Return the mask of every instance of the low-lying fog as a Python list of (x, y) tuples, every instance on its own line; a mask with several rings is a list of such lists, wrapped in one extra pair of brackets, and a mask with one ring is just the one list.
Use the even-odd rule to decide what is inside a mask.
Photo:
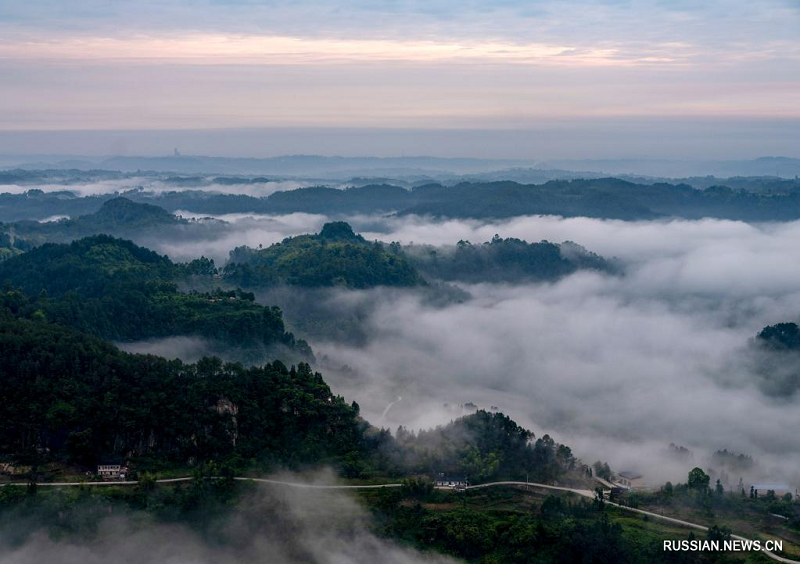
[[(746, 351), (748, 341), (765, 325), (797, 318), (800, 311), (800, 222), (760, 225), (718, 220), (646, 222), (607, 221), (583, 218), (523, 217), (495, 223), (403, 217), (347, 217), (366, 238), (407, 243), (455, 244), (460, 238), (482, 243), (495, 235), (559, 242), (570, 239), (606, 257), (617, 257), (626, 267), (622, 277), (580, 272), (553, 284), (497, 285), (459, 285), (473, 297), (466, 300), (430, 300), (431, 290), (318, 291), (312, 300), (315, 308), (336, 318), (358, 310), (366, 340), (357, 344), (336, 339), (310, 338), (322, 370), (335, 391), (359, 403), (366, 418), (376, 425), (420, 428), (442, 423), (466, 411), (468, 401), (488, 410), (494, 406), (539, 433), (547, 432), (571, 446), (583, 460), (607, 459), (616, 470), (637, 469), (653, 480), (685, 479), (686, 465), (662, 456), (671, 441), (691, 448), (698, 464), (712, 451), (723, 448), (756, 456), (762, 475), (797, 481), (800, 439), (793, 432), (800, 424), (796, 398), (767, 395)], [(223, 216), (237, 227), (224, 239), (187, 245), (164, 244), (160, 250), (180, 259), (203, 254), (221, 260), (234, 245), (267, 245), (289, 235), (316, 231), (328, 219), (319, 215), (295, 214), (277, 217)], [(292, 324), (293, 301), (309, 301), (301, 290), (283, 291), (279, 300)]]
[[(370, 528), (370, 517), (355, 499), (340, 491), (270, 486), (260, 486), (247, 494), (239, 504), (215, 517), (206, 517), (209, 524), (193, 529), (181, 524), (162, 524), (143, 512), (99, 518), (96, 532), (74, 539), (69, 536), (49, 535), (42, 526), (41, 516), (34, 511), (14, 516), (0, 528), (0, 553), (5, 564), (36, 564), (44, 562), (57, 562), (61, 564), (104, 564), (108, 562), (127, 564), (231, 564), (245, 562), (256, 564), (302, 564), (310, 562), (321, 564), (370, 564), (379, 561), (385, 564), (456, 564), (452, 558), (417, 551), (378, 537)], [(98, 518), (96, 508), (82, 506), (79, 501), (69, 516), (77, 520), (76, 528), (85, 527)], [(333, 482), (334, 476), (321, 474), (316, 478), (325, 483)], [(303, 480), (297, 476), (285, 475), (276, 478), (297, 482)]]
[(155, 194), (193, 190), (223, 194), (264, 197), (276, 192), (310, 186), (312, 183), (306, 181), (270, 179), (263, 182), (244, 182), (240, 184), (231, 184), (214, 182), (214, 177), (196, 177), (196, 182), (187, 181), (183, 183), (170, 182), (157, 176), (128, 176), (123, 178), (101, 179), (86, 183), (80, 182), (38, 183), (34, 185), (20, 184), (0, 184), (0, 193), (22, 194), (34, 188), (46, 192), (70, 191), (79, 196), (95, 196), (141, 189)]

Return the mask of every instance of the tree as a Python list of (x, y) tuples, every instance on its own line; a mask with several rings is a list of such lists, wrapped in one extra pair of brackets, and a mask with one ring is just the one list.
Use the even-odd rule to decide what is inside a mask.
[(731, 535), (732, 533), (729, 527), (725, 526), (720, 527), (717, 525), (713, 525), (708, 529), (707, 534), (707, 539), (710, 541), (717, 541), (721, 544), (731, 539)]
[(604, 502), (605, 497), (603, 491), (602, 487), (599, 486), (595, 488), (595, 496), (594, 501), (595, 505), (599, 511), (603, 511), (605, 503)]
[(424, 476), (413, 476), (402, 480), (402, 491), (407, 496), (417, 498), (423, 498), (431, 494), (434, 490), (434, 484), (430, 479)]
[(710, 481), (710, 476), (704, 472), (701, 468), (695, 467), (688, 473), (688, 484), (689, 488), (700, 491), (704, 491), (708, 489)]
[(51, 461), (75, 462), (89, 468), (104, 461), (143, 457), (163, 463), (230, 459), (236, 456), (296, 464), (326, 460), (341, 465), (349, 452), (366, 453), (366, 427), (353, 407), (332, 393), (320, 374), (303, 363), (289, 370), (280, 362), (250, 367), (209, 358), (190, 364), (144, 355), (126, 354), (107, 342), (55, 324), (14, 318), (0, 307), (0, 385), (6, 401), (0, 402), (0, 441), (6, 455), (16, 457), (39, 451)]
[(606, 480), (610, 480), (611, 476), (611, 470), (608, 464), (597, 460), (593, 465), (594, 471), (594, 475), (598, 477), (602, 478)]
[(550, 495), (549, 494), (540, 507), (541, 514), (547, 517), (554, 517), (563, 514), (564, 510), (564, 503), (561, 497)]
[(156, 487), (156, 476), (150, 473), (146, 472), (142, 472), (139, 476), (137, 484), (137, 487), (140, 491), (145, 492), (153, 491)]
[(415, 286), (425, 282), (398, 245), (394, 246), (368, 242), (361, 236), (355, 234), (346, 222), (326, 223), (318, 235), (302, 235), (288, 238), (265, 249), (254, 249), (247, 247), (236, 247), (230, 254), (230, 259), (223, 271), (223, 277), (230, 283), (246, 287), (266, 287), (284, 284), (295, 286), (316, 287), (342, 286), (350, 288), (368, 288), (376, 286)]
[(490, 452), (482, 457), (478, 448), (474, 446), (470, 446), (463, 455), (461, 461), (461, 465), (470, 481), (473, 482), (482, 481), (495, 475), (499, 467), (500, 463), (496, 453)]
[(768, 326), (764, 328), (758, 333), (757, 338), (761, 344), (765, 344), (773, 348), (783, 350), (795, 350), (800, 348), (800, 329), (796, 323), (790, 322), (784, 322), (772, 326)]

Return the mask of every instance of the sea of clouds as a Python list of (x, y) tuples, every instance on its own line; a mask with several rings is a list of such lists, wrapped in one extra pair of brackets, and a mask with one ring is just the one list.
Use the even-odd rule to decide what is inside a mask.
[[(361, 313), (366, 342), (354, 343), (316, 337), (311, 342), (325, 376), (336, 392), (360, 403), (364, 415), (376, 425), (421, 428), (440, 424), (470, 410), (462, 406), (470, 402), (487, 409), (494, 406), (540, 434), (545, 432), (570, 445), (583, 460), (608, 459), (617, 470), (629, 468), (643, 472), (655, 480), (684, 478), (685, 466), (664, 455), (670, 442), (688, 446), (699, 464), (713, 451), (725, 448), (759, 458), (759, 473), (795, 480), (800, 441), (789, 431), (800, 423), (795, 397), (766, 394), (749, 352), (749, 342), (763, 326), (797, 318), (800, 311), (800, 222), (759, 224), (714, 219), (629, 222), (583, 218), (519, 217), (503, 221), (443, 220), (412, 216), (353, 216), (346, 219), (368, 239), (449, 246), (460, 240), (484, 242), (496, 234), (528, 240), (574, 241), (623, 265), (622, 276), (582, 271), (550, 284), (458, 284), (472, 298), (432, 304), (427, 293), (417, 290), (330, 291), (314, 297), (316, 306), (335, 315), (357, 308)], [(292, 235), (317, 231), (329, 217), (311, 214), (272, 216), (240, 214), (219, 217), (231, 224), (226, 234), (213, 240), (172, 243), (164, 240), (157, 249), (181, 260), (204, 254), (223, 264), (228, 251), (238, 245), (265, 246)]]

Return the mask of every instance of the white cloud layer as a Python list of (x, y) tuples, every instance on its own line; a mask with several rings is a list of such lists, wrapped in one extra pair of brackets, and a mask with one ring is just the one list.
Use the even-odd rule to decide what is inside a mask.
[[(623, 277), (581, 272), (551, 284), (463, 286), (474, 298), (460, 302), (430, 300), (427, 293), (412, 289), (322, 293), (306, 301), (335, 318), (359, 311), (367, 337), (366, 345), (317, 340), (311, 342), (325, 376), (336, 392), (359, 403), (366, 418), (377, 425), (420, 428), (443, 423), (466, 412), (461, 406), (470, 401), (486, 409), (495, 406), (538, 433), (547, 432), (571, 446), (584, 460), (608, 459), (617, 470), (632, 466), (658, 480), (684, 478), (686, 469), (661, 456), (672, 441), (695, 450), (697, 463), (717, 448), (748, 453), (760, 460), (759, 475), (799, 481), (800, 443), (792, 430), (800, 424), (795, 398), (767, 394), (747, 348), (749, 340), (765, 325), (800, 318), (800, 246), (800, 222), (755, 225), (723, 220), (626, 222), (582, 218), (520, 217), (500, 222), (461, 220), (435, 221), (428, 218), (359, 216), (347, 218), (366, 238), (406, 243), (453, 244), (462, 239), (483, 243), (495, 234), (529, 240), (574, 241), (606, 257), (616, 257), (626, 269)], [(265, 216), (242, 214), (223, 216), (233, 227), (219, 240), (184, 243), (162, 241), (157, 249), (184, 260), (202, 254), (221, 260), (233, 246), (269, 244), (295, 234), (318, 231), (328, 217), (308, 214)], [(299, 299), (303, 291), (295, 289), (276, 300)]]
[[(82, 197), (120, 193), (130, 190), (141, 189), (157, 195), (166, 192), (178, 192), (192, 190), (201, 190), (207, 193), (234, 195), (246, 195), (256, 197), (266, 197), (275, 192), (291, 190), (309, 186), (309, 182), (290, 180), (272, 180), (264, 182), (259, 182), (235, 184), (220, 184), (213, 182), (213, 177), (201, 177), (197, 185), (186, 184), (182, 185), (147, 176), (138, 177), (134, 176), (122, 178), (95, 181), (90, 183), (77, 182), (66, 184), (38, 184), (34, 185), (0, 184), (0, 193), (22, 194), (34, 188), (46, 192), (53, 192), (68, 191)], [(203, 217), (197, 214), (187, 214), (187, 217), (191, 216)]]
[[(336, 293), (329, 300), (351, 307), (367, 302), (369, 343), (364, 347), (312, 341), (335, 391), (359, 402), (366, 417), (377, 424), (425, 427), (444, 422), (462, 413), (461, 404), (471, 401), (485, 408), (496, 406), (539, 433), (547, 432), (574, 446), (579, 457), (610, 459), (616, 468), (632, 465), (660, 478), (681, 479), (685, 468), (673, 468), (657, 457), (671, 441), (691, 447), (699, 457), (721, 448), (753, 454), (762, 461), (760, 473), (790, 476), (800, 461), (798, 438), (787, 431), (800, 423), (794, 399), (778, 399), (764, 395), (745, 353), (748, 342), (764, 325), (799, 317), (800, 302), (800, 249), (794, 243), (800, 235), (800, 222), (760, 225), (718, 220), (650, 222), (607, 221), (582, 218), (522, 217), (498, 223), (471, 221), (432, 221), (417, 217), (397, 218), (358, 217), (349, 219), (368, 239), (449, 245), (461, 239), (482, 242), (495, 235), (560, 242), (569, 238), (602, 255), (619, 257), (627, 269), (622, 278), (581, 272), (554, 284), (464, 286), (475, 298), (458, 304), (432, 306), (419, 292), (376, 291)], [(299, 232), (317, 230), (321, 216), (292, 216), (292, 227)], [(245, 238), (267, 242), (268, 236), (246, 228)], [(388, 403), (403, 397), (384, 414)], [(288, 234), (284, 223), (279, 236)]]

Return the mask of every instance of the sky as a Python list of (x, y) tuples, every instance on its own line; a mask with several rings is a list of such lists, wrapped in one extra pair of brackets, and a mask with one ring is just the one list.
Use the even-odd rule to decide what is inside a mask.
[[(97, 1), (12, 0), (0, 3), (0, 113), (1, 151), (14, 149), (8, 135), (17, 131), (88, 130), (227, 130), (285, 128), (423, 130), (415, 139), (426, 139), (424, 131), (532, 131), (539, 142), (530, 148), (541, 151), (549, 137), (570, 136), (586, 122), (614, 140), (616, 157), (641, 153), (642, 137), (630, 129), (652, 131), (648, 140), (656, 142), (663, 131), (675, 147), (709, 130), (704, 146), (714, 158), (714, 138), (740, 123), (748, 132), (729, 144), (735, 157), (792, 153), (800, 136), (800, 40), (800, 3), (796, 0), (720, 1), (618, 0), (457, 2), (448, 0), (258, 2), (254, 0)], [(374, 148), (383, 155), (414, 149), (415, 143), (406, 138)], [(50, 148), (55, 152), (105, 149), (72, 141)], [(234, 132), (230, 140), (235, 152), (260, 155)], [(494, 153), (512, 152), (518, 142), (511, 136), (495, 144)], [(482, 157), (479, 136), (461, 152)], [(566, 148), (545, 157), (574, 156)], [(357, 150), (368, 154), (370, 144), (362, 139)], [(669, 147), (654, 143), (650, 156)], [(210, 150), (231, 151), (222, 141)], [(582, 156), (595, 156), (587, 144)], [(430, 155), (438, 149), (422, 142)], [(344, 143), (339, 153), (356, 146)], [(184, 142), (192, 149), (191, 135)]]

